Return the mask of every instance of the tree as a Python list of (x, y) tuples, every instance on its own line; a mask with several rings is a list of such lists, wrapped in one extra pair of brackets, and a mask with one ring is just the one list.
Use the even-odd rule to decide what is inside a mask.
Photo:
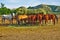
[(11, 12), (11, 10), (5, 7), (4, 8), (0, 8), (0, 15), (6, 14), (10, 14)]
[(2, 2), (1, 4), (1, 8), (4, 8), (4, 4)]
[(1, 15), (6, 14), (10, 14), (12, 11), (9, 9), (3, 6), (5, 5), (2, 3), (1, 2), (0, 14)]
[(11, 10), (3, 6), (5, 5), (2, 3), (1, 2), (0, 14), (1, 15), (6, 14), (10, 14), (11, 12)]
[(32, 9), (28, 9), (27, 12), (27, 14), (32, 14), (33, 9), (32, 11)]
[(16, 13), (16, 9), (12, 9), (11, 12), (12, 13)]
[(26, 8), (23, 6), (18, 8), (17, 7), (16, 12), (18, 14), (27, 14), (27, 8)]
[(51, 12), (51, 8), (46, 5), (42, 5), (44, 6), (42, 8), (47, 12), (45, 13), (50, 13)]
[(37, 13), (42, 13), (42, 11), (45, 15), (46, 13), (46, 12), (43, 8), (39, 8), (38, 10), (37, 8)]

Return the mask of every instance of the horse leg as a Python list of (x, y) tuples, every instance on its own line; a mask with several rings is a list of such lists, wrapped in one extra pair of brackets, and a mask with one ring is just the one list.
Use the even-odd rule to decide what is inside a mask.
[(3, 25), (3, 20), (5, 19), (2, 19), (2, 23)]
[(49, 21), (45, 19), (45, 24)]
[(42, 20), (40, 18), (39, 23), (42, 24)]
[(20, 21), (18, 19), (17, 24), (20, 25)]
[(35, 20), (33, 18), (31, 21), (32, 26), (33, 25), (34, 25)]
[(11, 20), (9, 18), (9, 24), (11, 24)]
[(55, 18), (57, 21), (58, 24), (58, 18), (55, 14)]
[(34, 25), (36, 23), (36, 19), (34, 19)]
[(16, 24), (20, 25), (20, 23), (19, 19), (16, 19)]
[(58, 24), (58, 18), (56, 19), (57, 21)]
[(34, 24), (36, 24), (37, 20), (36, 18), (34, 21)]
[(33, 26), (35, 24), (35, 20), (33, 20), (32, 22)]
[(13, 25), (13, 17), (11, 22), (12, 22)]
[(58, 24), (58, 17), (56, 17), (57, 22)]
[(42, 19), (42, 24), (44, 24), (45, 20)]
[(27, 18), (27, 22), (29, 25), (30, 21), (30, 20), (31, 19)]
[(21, 24), (25, 21), (23, 19), (20, 19), (20, 24)]
[(5, 19), (2, 19), (2, 23), (4, 24), (5, 23)]
[(27, 23), (27, 20), (25, 18), (24, 22)]
[(46, 25), (46, 21), (45, 19), (45, 23)]
[(8, 20), (10, 21), (10, 24), (13, 24), (13, 19)]
[(2, 20), (2, 25), (3, 23), (3, 18)]
[(55, 20), (54, 18), (53, 23), (55, 26)]
[(53, 20), (51, 19), (50, 19), (50, 20), (51, 25)]
[(28, 23), (31, 24), (32, 20), (30, 19), (28, 19)]

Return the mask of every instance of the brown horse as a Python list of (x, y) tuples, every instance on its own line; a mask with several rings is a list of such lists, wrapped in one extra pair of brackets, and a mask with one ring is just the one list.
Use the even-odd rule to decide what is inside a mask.
[(37, 22), (38, 20), (40, 24), (42, 24), (43, 18), (43, 13), (40, 13), (36, 15), (37, 17)]
[(34, 15), (29, 15), (28, 18), (28, 22), (31, 24), (36, 24), (37, 20), (41, 25), (43, 20), (42, 17), (43, 19), (43, 13), (39, 13)]
[(26, 15), (18, 15), (17, 13), (16, 18), (18, 24), (25, 22), (24, 23), (27, 21), (28, 16)]
[(28, 15), (28, 23), (33, 24), (35, 24), (37, 19), (36, 20), (36, 15)]
[(58, 23), (58, 17), (54, 14), (47, 14), (43, 16), (43, 20), (45, 20), (45, 24), (49, 21), (47, 20), (52, 20), (52, 21), (55, 26), (55, 19)]

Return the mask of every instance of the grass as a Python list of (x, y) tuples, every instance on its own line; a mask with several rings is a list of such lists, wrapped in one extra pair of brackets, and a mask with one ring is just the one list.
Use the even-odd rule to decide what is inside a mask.
[[(0, 40), (60, 40), (60, 21), (58, 23), (56, 23), (56, 25), (29, 25), (27, 26), (27, 25), (24, 26), (24, 25), (10, 25), (6, 27), (6, 26), (0, 26)], [(60, 19), (59, 19), (60, 20)]]

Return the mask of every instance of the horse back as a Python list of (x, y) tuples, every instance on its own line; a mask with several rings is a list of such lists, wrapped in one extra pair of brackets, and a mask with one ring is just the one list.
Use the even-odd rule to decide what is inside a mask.
[(24, 19), (29, 17), (26, 15), (18, 15), (18, 17), (17, 15), (18, 19)]
[(42, 19), (43, 17), (43, 15), (41, 14), (37, 14), (37, 19)]

